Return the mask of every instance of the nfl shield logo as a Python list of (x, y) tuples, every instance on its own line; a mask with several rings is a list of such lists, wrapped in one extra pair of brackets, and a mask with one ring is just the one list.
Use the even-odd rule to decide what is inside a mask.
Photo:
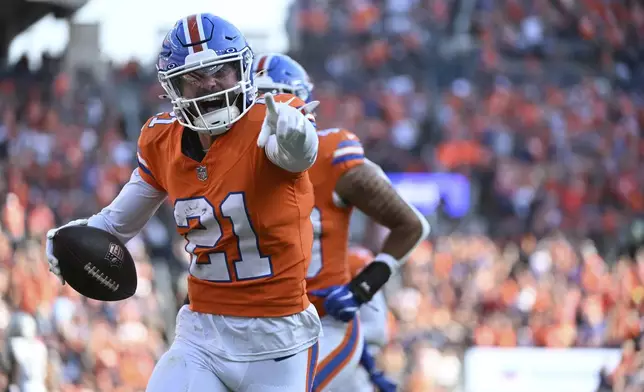
[(197, 176), (198, 180), (202, 181), (206, 181), (208, 177), (206, 167), (204, 166), (198, 166), (196, 169)]
[(109, 262), (111, 268), (112, 267), (121, 268), (122, 266), (124, 254), (124, 249), (118, 245), (114, 243), (110, 243), (108, 249), (105, 259)]

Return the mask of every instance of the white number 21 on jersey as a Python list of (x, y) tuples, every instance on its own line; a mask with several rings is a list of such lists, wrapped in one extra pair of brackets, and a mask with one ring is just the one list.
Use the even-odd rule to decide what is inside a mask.
[[(244, 194), (239, 193), (229, 193), (219, 205), (220, 218), (215, 208), (206, 197), (198, 197), (176, 200), (174, 207), (174, 215), (177, 226), (181, 228), (189, 228), (191, 222), (197, 221), (198, 225), (191, 230), (184, 236), (188, 242), (185, 248), (191, 255), (190, 274), (199, 279), (216, 282), (227, 282), (249, 280), (272, 276), (272, 268), (270, 256), (266, 256), (261, 254), (257, 237), (252, 225), (247, 211)], [(235, 272), (234, 280), (230, 270), (226, 252), (208, 251), (217, 246), (222, 237), (221, 220), (226, 218), (232, 223), (233, 233), (236, 238), (240, 258), (232, 262)], [(198, 252), (207, 254), (208, 261), (202, 260), (198, 262)]]

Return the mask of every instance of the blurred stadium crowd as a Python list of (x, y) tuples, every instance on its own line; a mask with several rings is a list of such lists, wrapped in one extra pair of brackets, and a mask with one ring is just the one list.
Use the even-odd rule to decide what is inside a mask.
[[(317, 85), (316, 98), (323, 102), (318, 114), (318, 127), (343, 126), (361, 136), (370, 157), (389, 172), (454, 172), (466, 175), (473, 187), (471, 208), (467, 216), (455, 220), (440, 207), (432, 217), (433, 237), (415, 252), (398, 281), (386, 289), (394, 316), (391, 341), (379, 363), (408, 392), (458, 392), (464, 350), (469, 346), (623, 347), (622, 361), (614, 372), (598, 375), (598, 390), (628, 392), (644, 389), (643, 319), (644, 309), (644, 253), (635, 246), (644, 239), (644, 7), (636, 1), (474, 0), (469, 24), (459, 20), (467, 1), (433, 0), (301, 0), (292, 8), (290, 24), (300, 35), (292, 55), (308, 69)], [(131, 174), (139, 127), (148, 116), (166, 109), (153, 69), (134, 64), (112, 69), (101, 80), (80, 69), (73, 74), (62, 72), (60, 59), (45, 57), (38, 72), (29, 71), (25, 58), (0, 75), (0, 353), (7, 354), (20, 334), (34, 356), (44, 355), (41, 369), (49, 391), (140, 391), (173, 330), (174, 316), (186, 292), (184, 242), (173, 233), (171, 212), (164, 208), (128, 246), (138, 262), (139, 289), (135, 297), (122, 303), (107, 304), (84, 299), (49, 275), (42, 248), (45, 230), (78, 217), (88, 216), (109, 202)], [(0, 390), (6, 389), (11, 361), (0, 354)], [(356, 239), (372, 247), (377, 246), (374, 235)]]

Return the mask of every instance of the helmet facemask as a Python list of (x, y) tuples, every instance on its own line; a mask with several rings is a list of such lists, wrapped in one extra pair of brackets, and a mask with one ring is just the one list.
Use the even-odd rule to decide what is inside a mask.
[(186, 65), (163, 72), (159, 72), (159, 81), (170, 99), (179, 123), (197, 132), (212, 135), (216, 135), (224, 133), (250, 109), (255, 102), (256, 92), (251, 73), (252, 53), (248, 47), (240, 52), (218, 56), (211, 50), (194, 53), (186, 57)]

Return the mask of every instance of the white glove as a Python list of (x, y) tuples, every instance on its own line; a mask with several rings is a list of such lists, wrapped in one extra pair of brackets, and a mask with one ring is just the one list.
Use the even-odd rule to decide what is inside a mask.
[[(266, 108), (266, 114), (258, 139), (258, 146), (262, 148), (266, 146), (271, 135), (276, 135), (277, 142), (280, 146), (293, 155), (297, 155), (297, 150), (306, 147), (305, 139), (307, 138), (307, 120), (301, 111), (303, 110), (308, 113), (312, 113), (319, 104), (319, 101), (313, 101), (305, 105), (299, 109), (282, 102), (276, 103), (271, 93), (265, 93), (264, 97)], [(308, 151), (301, 151), (301, 155), (305, 155)]]
[(53, 253), (53, 240), (56, 234), (60, 229), (71, 226), (85, 226), (89, 223), (87, 219), (78, 219), (70, 222), (58, 228), (51, 229), (47, 232), (46, 237), (46, 255), (49, 265), (49, 269), (60, 281), (62, 285), (66, 284), (60, 272), (59, 263), (57, 259)]

